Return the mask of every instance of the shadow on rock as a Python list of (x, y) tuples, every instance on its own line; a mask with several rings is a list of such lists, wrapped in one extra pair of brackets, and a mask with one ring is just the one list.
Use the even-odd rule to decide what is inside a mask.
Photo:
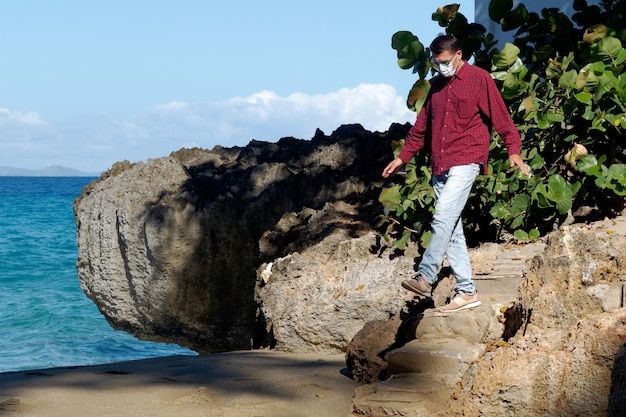
[(362, 383), (370, 383), (387, 378), (387, 355), (392, 351), (415, 339), (416, 330), (423, 316), (424, 310), (435, 307), (432, 298), (421, 299), (417, 297), (407, 302), (405, 310), (400, 315), (389, 320), (378, 320), (367, 323), (359, 333), (350, 342), (346, 355), (346, 362), (353, 379)]

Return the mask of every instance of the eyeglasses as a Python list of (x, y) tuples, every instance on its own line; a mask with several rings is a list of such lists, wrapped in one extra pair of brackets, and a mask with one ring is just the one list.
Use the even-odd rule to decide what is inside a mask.
[(452, 59), (440, 61), (436, 60), (433, 58), (431, 58), (431, 62), (436, 65), (441, 65), (445, 66), (449, 65), (452, 60)]
[(437, 60), (433, 57), (431, 57), (431, 61), (434, 65), (438, 66), (441, 65), (446, 66), (450, 64), (452, 60), (456, 57), (456, 54), (449, 58), (451, 59), (441, 61)]

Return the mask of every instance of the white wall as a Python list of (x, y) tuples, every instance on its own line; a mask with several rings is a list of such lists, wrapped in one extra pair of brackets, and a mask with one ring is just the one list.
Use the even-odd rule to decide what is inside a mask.
[[(489, 0), (475, 0), (475, 22), (481, 24), (486, 28), (488, 33), (493, 33), (498, 41), (499, 48), (504, 44), (504, 42), (512, 40), (513, 35), (515, 34), (516, 30), (506, 32), (502, 32), (499, 25), (492, 21), (489, 17), (488, 8)], [(529, 12), (536, 12), (541, 15), (542, 8), (559, 8), (562, 12), (571, 17), (575, 13), (572, 0), (513, 0), (514, 8), (521, 3), (524, 4)], [(587, 5), (600, 4), (600, 0), (587, 0)]]

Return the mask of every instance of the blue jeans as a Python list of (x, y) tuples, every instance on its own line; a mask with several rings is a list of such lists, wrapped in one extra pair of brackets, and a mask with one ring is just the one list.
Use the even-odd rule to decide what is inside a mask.
[(463, 292), (470, 295), (474, 293), (475, 287), (472, 277), (472, 271), (461, 219), (462, 212), (465, 206), (471, 190), (480, 169), (478, 164), (473, 163), (468, 165), (456, 166), (438, 176), (434, 176), (432, 181), (436, 199), (436, 204), (431, 226), (432, 236), (429, 244), (424, 253), (417, 272), (422, 274), (431, 285), (437, 282), (437, 274), (443, 262), (444, 255), (447, 255), (448, 261), (456, 278), (455, 290)]

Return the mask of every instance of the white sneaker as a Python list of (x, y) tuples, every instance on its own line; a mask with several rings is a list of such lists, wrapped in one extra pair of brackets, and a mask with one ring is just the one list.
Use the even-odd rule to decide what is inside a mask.
[(464, 309), (473, 308), (478, 306), (482, 303), (478, 298), (476, 290), (473, 295), (468, 295), (461, 291), (457, 291), (449, 304), (438, 309), (441, 312), (454, 312), (459, 311)]

